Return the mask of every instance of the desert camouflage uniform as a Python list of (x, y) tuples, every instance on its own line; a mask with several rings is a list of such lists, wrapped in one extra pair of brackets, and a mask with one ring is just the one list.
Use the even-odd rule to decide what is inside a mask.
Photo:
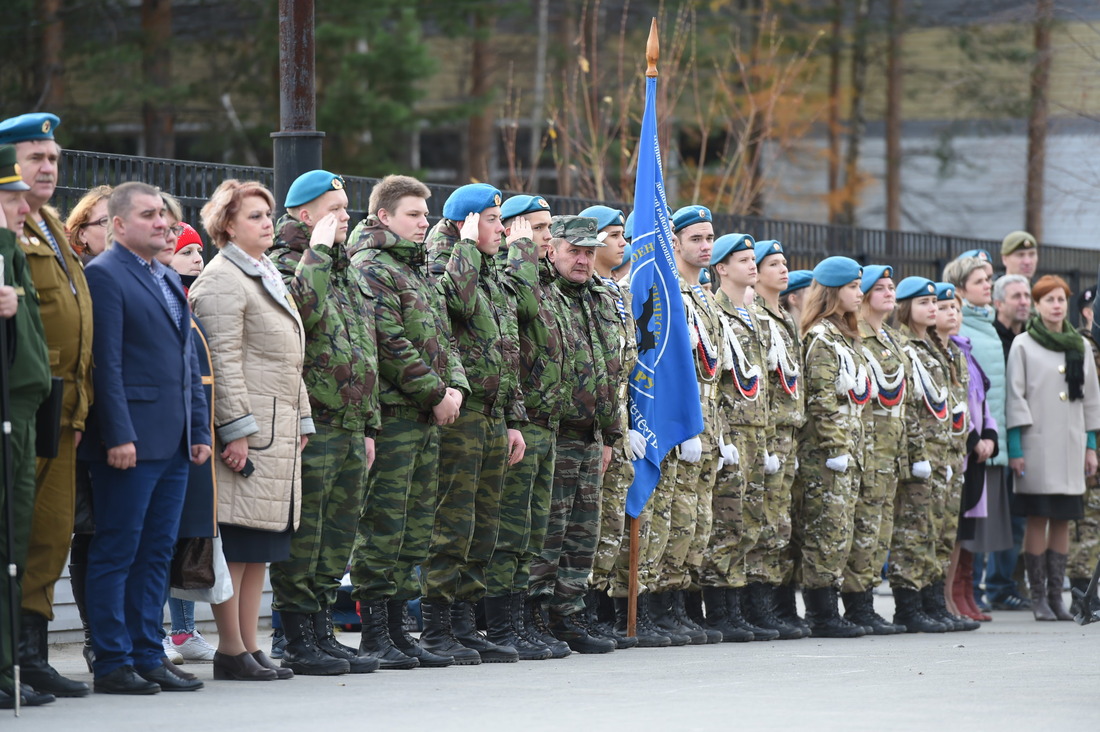
[(949, 407), (951, 414), (947, 423), (951, 438), (947, 454), (952, 473), (951, 479), (943, 484), (944, 491), (942, 495), (937, 495), (933, 508), (933, 514), (938, 540), (935, 547), (933, 570), (935, 579), (945, 579), (951, 556), (957, 541), (958, 527), (964, 481), (963, 467), (967, 452), (967, 436), (970, 430), (968, 408), (969, 370), (964, 355), (957, 345), (949, 341), (946, 349), (950, 366), (949, 386), (951, 397)]
[[(1075, 529), (1071, 534), (1071, 543), (1066, 575), (1071, 579), (1090, 580), (1100, 557), (1100, 483), (1096, 474), (1086, 480), (1087, 489), (1084, 496), (1085, 517), (1075, 522)], [(1079, 329), (1090, 347), (1097, 366), (1097, 372), (1100, 373), (1100, 351), (1087, 329)]]

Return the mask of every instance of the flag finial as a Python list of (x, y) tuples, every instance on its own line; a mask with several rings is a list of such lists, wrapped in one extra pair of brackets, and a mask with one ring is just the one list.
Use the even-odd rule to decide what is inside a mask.
[(655, 78), (659, 75), (656, 66), (659, 56), (659, 43), (657, 25), (657, 21), (654, 17), (651, 21), (651, 26), (649, 35), (646, 46), (646, 56), (647, 64), (646, 77), (651, 77)]

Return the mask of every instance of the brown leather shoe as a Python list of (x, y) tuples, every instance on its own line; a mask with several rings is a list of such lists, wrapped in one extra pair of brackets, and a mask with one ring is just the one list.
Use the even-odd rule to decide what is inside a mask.
[(216, 651), (213, 663), (213, 676), (215, 680), (268, 681), (277, 679), (276, 671), (262, 666), (252, 655), (246, 652), (233, 656)]
[(261, 650), (257, 650), (250, 655), (264, 668), (274, 670), (278, 680), (285, 680), (294, 678), (294, 673), (292, 669), (279, 667)]

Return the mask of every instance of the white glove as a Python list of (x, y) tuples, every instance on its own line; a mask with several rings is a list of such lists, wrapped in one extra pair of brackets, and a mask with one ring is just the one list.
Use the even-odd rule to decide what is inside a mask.
[(948, 482), (950, 482), (954, 474), (954, 472), (950, 466), (946, 466), (946, 478)]
[(721, 459), (721, 463), (719, 467), (730, 466), (736, 466), (739, 462), (739, 453), (735, 445), (731, 443), (720, 444)]
[(800, 463), (797, 456), (795, 456), (794, 461), (794, 465), (796, 473), (798, 471), (800, 467)]
[(647, 443), (645, 437), (639, 432), (633, 429), (628, 431), (628, 437), (629, 445), (635, 459), (643, 459), (647, 451)]
[(765, 475), (771, 475), (777, 473), (781, 468), (781, 464), (777, 455), (773, 454), (766, 454), (764, 465), (764, 471)]
[(930, 462), (927, 460), (922, 460), (912, 464), (911, 468), (911, 472), (914, 477), (921, 479), (926, 479), (930, 477), (932, 473), (932, 468)]
[(827, 459), (826, 463), (826, 467), (836, 472), (846, 472), (849, 464), (849, 456), (846, 454), (836, 457)]
[(685, 462), (696, 463), (702, 458), (702, 445), (699, 437), (693, 437), (679, 445), (679, 458)]

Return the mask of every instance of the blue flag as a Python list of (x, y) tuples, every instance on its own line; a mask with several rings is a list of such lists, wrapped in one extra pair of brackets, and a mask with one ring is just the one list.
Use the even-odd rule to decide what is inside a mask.
[(647, 503), (661, 476), (661, 462), (671, 449), (703, 431), (703, 417), (691, 345), (672, 247), (672, 235), (663, 178), (655, 111), (656, 78), (646, 78), (646, 99), (640, 139), (635, 194), (632, 266), (630, 284), (633, 314), (637, 325), (638, 361), (630, 380), (630, 428), (642, 434), (648, 444), (645, 458), (634, 461), (635, 477), (627, 495), (626, 513), (636, 519)]

